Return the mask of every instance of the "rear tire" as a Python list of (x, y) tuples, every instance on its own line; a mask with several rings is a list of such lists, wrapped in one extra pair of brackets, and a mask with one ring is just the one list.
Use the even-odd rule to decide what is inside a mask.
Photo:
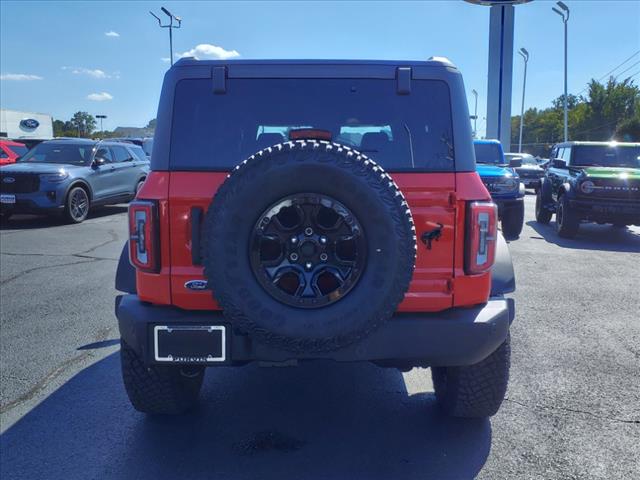
[(521, 202), (516, 208), (505, 209), (504, 215), (501, 224), (503, 233), (506, 239), (510, 240), (517, 239), (522, 232), (524, 219), (524, 202)]
[(571, 208), (566, 193), (559, 198), (556, 210), (556, 230), (559, 236), (565, 238), (574, 238), (578, 232), (579, 226), (579, 220), (575, 213)]
[(510, 363), (510, 337), (508, 336), (499, 348), (483, 360), (470, 366), (454, 367), (432, 367), (432, 377), (437, 401), (440, 407), (449, 415), (456, 417), (479, 418), (492, 416), (498, 411), (503, 401), (508, 386)]
[(539, 223), (546, 225), (550, 223), (553, 213), (545, 208), (544, 209), (545, 200), (543, 196), (543, 188), (538, 188), (536, 192), (535, 212), (536, 220)]
[(121, 340), (121, 348), (120, 353), (122, 374), (126, 392), (133, 407), (140, 412), (151, 414), (174, 415), (186, 412), (196, 404), (204, 377), (204, 368), (198, 368), (192, 372), (185, 372), (181, 367), (173, 366), (146, 366), (134, 350)]

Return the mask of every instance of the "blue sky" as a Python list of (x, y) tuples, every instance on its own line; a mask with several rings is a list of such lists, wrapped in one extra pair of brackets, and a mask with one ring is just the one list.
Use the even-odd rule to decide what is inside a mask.
[[(155, 116), (163, 72), (168, 68), (168, 39), (166, 30), (160, 30), (148, 11), (164, 6), (183, 18), (183, 28), (174, 32), (174, 52), (181, 54), (193, 50), (198, 45), (216, 46), (199, 49), (200, 54), (232, 56), (238, 54), (240, 58), (308, 58), (425, 59), (433, 55), (448, 56), (463, 72), (471, 110), (473, 106), (472, 87), (479, 92), (479, 131), (484, 129), (483, 117), (486, 105), (489, 8), (458, 1), (392, 2), (163, 2), (19, 2), (1, 1), (0, 9), (0, 103), (3, 108), (49, 113), (56, 118), (67, 119), (77, 110), (109, 115), (104, 127), (110, 129), (119, 126), (142, 126)], [(569, 26), (569, 92), (580, 93), (590, 79), (601, 77), (640, 49), (640, 1), (575, 1), (565, 0), (572, 11)], [(551, 10), (553, 2), (536, 0), (516, 7), (515, 49), (524, 46), (530, 53), (526, 106), (545, 107), (562, 92), (562, 22)], [(519, 113), (522, 79), (522, 62), (518, 56), (514, 60), (513, 113)], [(639, 53), (613, 74), (631, 67), (621, 78), (635, 73), (636, 83), (640, 83)]]

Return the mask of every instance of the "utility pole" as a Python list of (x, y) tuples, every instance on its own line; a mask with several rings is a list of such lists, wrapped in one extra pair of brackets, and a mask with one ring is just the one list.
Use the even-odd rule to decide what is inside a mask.
[(105, 115), (97, 115), (94, 117), (100, 120), (100, 131), (103, 132), (104, 132), (103, 127), (103, 119), (105, 119), (108, 117)]
[(568, 141), (568, 102), (567, 79), (567, 67), (568, 59), (567, 61), (568, 51), (567, 47), (568, 41), (568, 22), (570, 11), (568, 7), (561, 1), (557, 1), (556, 4), (561, 10), (554, 7), (551, 9), (561, 17), (564, 25), (564, 142)]
[[(172, 30), (175, 29), (181, 28), (181, 18), (174, 15), (170, 12), (164, 7), (161, 7), (161, 11), (169, 17), (169, 23), (164, 25), (162, 23), (161, 19), (157, 15), (150, 11), (149, 12), (153, 17), (157, 19), (160, 28), (169, 28), (170, 57), (170, 63), (173, 67), (173, 49), (172, 34)], [(174, 19), (177, 23), (177, 25), (174, 25)]]
[(520, 118), (519, 141), (519, 148), (518, 152), (522, 154), (522, 147), (524, 112), (525, 93), (526, 87), (527, 65), (528, 64), (529, 54), (525, 48), (521, 48), (518, 52), (524, 60), (524, 71), (523, 88), (522, 95), (521, 114)]

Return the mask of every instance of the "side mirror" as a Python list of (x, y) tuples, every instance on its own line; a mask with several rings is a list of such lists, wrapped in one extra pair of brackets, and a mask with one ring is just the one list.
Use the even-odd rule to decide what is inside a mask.
[(522, 166), (522, 159), (511, 159), (509, 162), (509, 167), (514, 168), (518, 168)]
[(567, 164), (565, 160), (560, 159), (556, 158), (557, 159), (553, 159), (552, 164), (553, 167), (562, 169), (567, 168)]
[(93, 166), (97, 168), (105, 164), (106, 163), (106, 159), (102, 157), (95, 157), (93, 162)]

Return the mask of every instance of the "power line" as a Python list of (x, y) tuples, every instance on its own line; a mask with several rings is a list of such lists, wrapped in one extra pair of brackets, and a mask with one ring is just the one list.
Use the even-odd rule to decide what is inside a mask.
[[(630, 56), (611, 70), (597, 80), (599, 82), (615, 71), (637, 55), (640, 54), (640, 50), (638, 50), (635, 52)], [(589, 88), (588, 84), (584, 89), (579, 92), (576, 96), (580, 95)], [(633, 65), (637, 65), (637, 62), (636, 64)]]
[(640, 64), (640, 60), (635, 63), (631, 65), (631, 66), (619, 73), (614, 77), (614, 80), (621, 76), (624, 73), (630, 70), (637, 65)]
[(631, 59), (640, 53), (640, 50), (638, 50), (620, 64), (597, 80), (600, 81), (605, 78), (619, 68), (626, 63)]

